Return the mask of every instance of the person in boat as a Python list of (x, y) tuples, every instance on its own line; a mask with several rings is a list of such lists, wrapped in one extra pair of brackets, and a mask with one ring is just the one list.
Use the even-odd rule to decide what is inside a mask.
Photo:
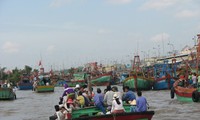
[(125, 112), (123, 105), (123, 104), (122, 100), (121, 100), (119, 95), (115, 93), (113, 96), (112, 107), (111, 109), (111, 113), (121, 113)]
[(75, 93), (73, 88), (67, 86), (69, 85), (65, 84), (64, 87), (65, 88), (63, 93), (61, 97), (60, 98), (59, 104), (65, 104), (66, 101), (70, 98), (74, 99), (75, 97)]
[(76, 104), (81, 108), (83, 108), (85, 104), (85, 101), (84, 96), (83, 96), (81, 91), (79, 91), (78, 96), (76, 99)]
[(90, 106), (91, 101), (90, 101), (88, 93), (88, 90), (89, 89), (85, 88), (82, 93), (83, 96), (85, 101), (85, 105), (83, 105), (87, 107)]
[(118, 95), (121, 100), (122, 100), (122, 93), (117, 90), (119, 89), (115, 86), (113, 87), (112, 88), (113, 92)]
[(179, 86), (184, 87), (186, 87), (187, 82), (184, 75), (180, 75), (179, 80), (180, 81)]
[(108, 89), (104, 89), (104, 96), (106, 94), (107, 90)]
[(59, 105), (55, 105), (54, 107), (56, 112), (55, 115), (56, 113), (57, 119), (55, 120), (64, 120), (64, 116), (60, 109)]
[(136, 99), (136, 97), (133, 91), (130, 90), (128, 86), (126, 86), (123, 88), (125, 93), (122, 98), (123, 101), (126, 101), (126, 103), (130, 104), (132, 101)]
[(110, 85), (107, 86), (107, 91), (105, 95), (104, 96), (104, 103), (105, 101), (108, 107), (107, 108), (108, 112), (109, 111), (111, 110), (113, 98), (114, 92), (113, 93), (112, 89)]
[(136, 108), (137, 112), (143, 112), (147, 111), (147, 106), (148, 104), (146, 99), (143, 95), (142, 97), (142, 92), (141, 91), (137, 91), (138, 99), (137, 97), (136, 102), (137, 110)]
[(197, 86), (199, 89), (200, 85), (200, 75), (198, 75), (197, 80)]
[(101, 89), (99, 88), (97, 88), (97, 95), (96, 93), (93, 99), (94, 101), (94, 105), (104, 113), (102, 114), (106, 114), (106, 109), (104, 107), (104, 100), (103, 102), (104, 97), (102, 93), (101, 95)]
[(63, 116), (63, 120), (68, 120), (67, 113), (68, 115), (68, 113), (64, 106), (61, 106), (60, 111), (62, 112)]
[(73, 88), (67, 86), (69, 85), (65, 84), (64, 87), (65, 88), (63, 93), (62, 98), (66, 95), (73, 94), (75, 93)]
[(196, 86), (197, 82), (197, 78), (196, 73), (193, 73), (192, 78), (193, 83), (192, 83), (195, 88), (197, 85)]
[(78, 84), (77, 83), (74, 89), (75, 95), (76, 98), (78, 95), (79, 90), (80, 92), (80, 85)]

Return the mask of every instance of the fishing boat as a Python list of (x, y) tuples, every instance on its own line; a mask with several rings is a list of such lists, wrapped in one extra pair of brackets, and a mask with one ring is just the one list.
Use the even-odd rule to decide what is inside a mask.
[(197, 91), (197, 95), (196, 94), (197, 88), (191, 87), (193, 86), (184, 87), (183, 83), (184, 81), (183, 77), (181, 78), (175, 82), (173, 86), (175, 86), (171, 88), (170, 94), (172, 99), (173, 99), (176, 94), (177, 100), (184, 102), (193, 102), (193, 99), (195, 102), (199, 101), (199, 96), (196, 96), (199, 95)]
[(137, 56), (134, 56), (134, 60), (132, 70), (129, 74), (129, 75), (130, 76), (123, 81), (123, 86), (127, 86), (132, 90), (151, 90), (152, 88), (153, 83), (153, 79), (152, 79), (148, 76), (144, 74), (144, 70), (141, 67), (140, 59), (139, 55), (135, 55)]
[(0, 100), (12, 100), (16, 99), (16, 95), (12, 88), (0, 88)]
[(17, 85), (19, 90), (32, 90), (33, 88), (33, 84), (31, 83), (29, 78), (31, 77), (26, 74), (23, 74), (23, 76), (21, 76), (21, 80), (19, 81)]
[(50, 76), (45, 76), (43, 77), (44, 76), (40, 77), (40, 80), (38, 81), (34, 81), (36, 82), (36, 86), (34, 87), (34, 91), (39, 92), (54, 92), (54, 87), (56, 86), (52, 85), (50, 78), (48, 77)]
[(38, 85), (35, 87), (35, 91), (38, 92), (54, 92), (54, 85)]
[(91, 78), (91, 82), (90, 80), (92, 86), (108, 86), (110, 84), (111, 80), (111, 76), (109, 75), (103, 75), (93, 78)]
[(86, 84), (86, 80), (85, 80), (87, 76), (87, 74), (85, 73), (81, 73), (83, 74), (73, 74), (73, 79), (69, 80), (66, 80), (66, 83), (69, 85), (67, 86), (74, 87), (78, 84), (81, 86), (85, 85)]
[(128, 77), (128, 78), (124, 80), (123, 85), (124, 86), (128, 86), (130, 89), (135, 90), (151, 90), (152, 88), (153, 82), (154, 81), (147, 78), (141, 77), (137, 77), (137, 75), (132, 75), (134, 76)]
[(175, 81), (174, 78), (178, 77), (176, 75), (177, 63), (173, 63), (172, 65), (169, 65), (167, 60), (164, 60), (164, 63), (156, 64), (154, 66), (154, 82), (153, 89), (155, 90), (159, 90), (170, 89), (172, 88)]
[(72, 113), (72, 120), (151, 120), (154, 114), (154, 111), (138, 112), (129, 112), (130, 110), (130, 105), (124, 105), (125, 111), (127, 112), (114, 114), (99, 115), (98, 113), (102, 112), (101, 111), (95, 107), (81, 108), (83, 109), (74, 110)]

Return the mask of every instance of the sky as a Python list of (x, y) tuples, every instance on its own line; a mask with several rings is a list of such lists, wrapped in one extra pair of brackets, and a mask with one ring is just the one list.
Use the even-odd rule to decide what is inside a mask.
[(89, 62), (98, 61), (96, 62), (105, 64), (112, 63), (126, 63), (133, 59), (134, 55), (139, 54), (141, 59), (147, 57), (167, 55), (167, 53), (173, 50), (180, 50), (186, 45), (193, 46), (195, 42), (197, 33), (200, 33), (200, 0), (0, 0), (0, 66), (8, 69), (12, 69), (16, 67), (22, 69), (26, 64), (34, 68), (38, 68), (39, 61), (42, 60), (42, 64), (46, 70), (50, 69), (53, 65), (53, 69), (59, 69), (79, 66)]

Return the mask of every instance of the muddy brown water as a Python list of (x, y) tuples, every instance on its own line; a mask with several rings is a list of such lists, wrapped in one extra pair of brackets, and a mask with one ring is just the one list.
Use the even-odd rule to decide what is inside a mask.
[[(54, 105), (58, 104), (58, 100), (61, 95), (62, 95), (63, 89), (62, 87), (56, 87), (54, 93), (36, 93), (30, 90), (26, 91), (21, 91), (17, 90), (16, 92), (17, 96), (17, 100), (7, 101), (0, 101), (0, 120), (48, 120), (50, 115), (54, 114)], [(150, 103), (150, 109), (148, 110), (153, 110), (155, 111), (155, 115), (153, 116), (152, 120), (200, 120), (200, 103), (193, 103), (180, 102), (175, 99), (171, 99), (170, 97), (169, 90), (161, 90), (159, 91), (143, 91), (143, 95), (147, 98), (149, 105)], [(103, 91), (106, 87), (100, 87)], [(122, 86), (118, 86), (120, 91), (121, 87)], [(96, 91), (96, 87), (94, 87), (94, 91)]]

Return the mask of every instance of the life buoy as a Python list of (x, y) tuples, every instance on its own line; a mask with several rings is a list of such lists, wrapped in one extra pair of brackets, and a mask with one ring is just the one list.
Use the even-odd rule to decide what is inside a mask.
[(192, 98), (193, 102), (198, 102), (199, 100), (199, 95), (198, 91), (194, 91), (192, 94)]
[(171, 98), (172, 100), (174, 98), (175, 94), (175, 92), (174, 87), (172, 87), (170, 92)]

